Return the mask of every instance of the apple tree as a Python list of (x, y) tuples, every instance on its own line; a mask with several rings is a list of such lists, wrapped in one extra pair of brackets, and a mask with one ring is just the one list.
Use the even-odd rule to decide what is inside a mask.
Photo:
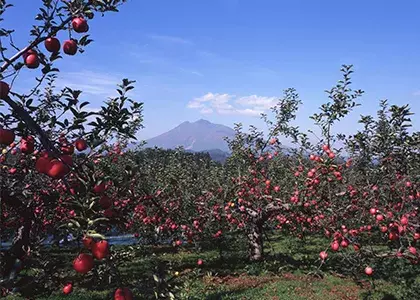
[[(115, 186), (109, 174), (104, 174), (97, 165), (99, 160), (113, 151), (108, 145), (110, 141), (119, 141), (123, 143), (135, 137), (136, 132), (142, 128), (142, 103), (132, 100), (128, 95), (135, 82), (124, 78), (117, 88), (117, 96), (107, 99), (98, 111), (89, 110), (89, 102), (85, 101), (82, 91), (68, 88), (57, 91), (55, 84), (58, 79), (59, 70), (53, 66), (58, 59), (68, 60), (77, 54), (82, 54), (92, 41), (88, 33), (91, 21), (99, 14), (118, 11), (119, 6), (126, 0), (69, 1), (59, 0), (43, 0), (39, 11), (35, 16), (35, 24), (30, 32), (30, 42), (22, 46), (15, 43), (13, 37), (15, 33), (14, 29), (1, 28), (0, 89), (0, 142), (2, 146), (0, 186), (1, 198), (1, 240), (12, 240), (12, 245), (1, 252), (0, 286), (5, 293), (12, 291), (32, 296), (37, 293), (49, 293), (66, 279), (60, 276), (56, 266), (50, 257), (43, 257), (39, 250), (46, 238), (52, 236), (57, 241), (71, 233), (78, 239), (85, 237), (84, 243), (86, 247), (74, 261), (73, 266), (78, 273), (85, 274), (93, 268), (93, 258), (101, 260), (109, 255), (109, 245), (102, 234), (115, 223), (124, 222), (124, 218), (114, 218), (114, 212), (104, 210), (106, 193), (129, 193), (126, 186)], [(15, 91), (14, 86), (23, 72), (35, 72), (36, 85), (21, 94)], [(6, 1), (0, 1), (0, 18), (6, 18), (8, 11), (14, 6)], [(27, 268), (38, 269), (36, 276), (27, 274), (19, 275), (20, 270)], [(109, 274), (118, 272), (112, 268), (111, 262), (107, 262)], [(59, 33), (66, 34), (67, 38), (61, 42), (58, 38)], [(71, 292), (71, 285), (65, 285), (65, 291)]]

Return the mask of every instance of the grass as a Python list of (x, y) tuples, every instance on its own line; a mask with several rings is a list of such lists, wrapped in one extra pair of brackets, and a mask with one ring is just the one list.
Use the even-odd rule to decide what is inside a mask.
[[(291, 238), (271, 236), (272, 242), (266, 244), (266, 258), (263, 262), (251, 263), (247, 260), (244, 246), (239, 239), (228, 241), (231, 251), (224, 251), (222, 259), (218, 250), (206, 245), (198, 252), (191, 248), (180, 250), (169, 247), (139, 247), (134, 249), (130, 257), (130, 251), (123, 251), (119, 260), (120, 277), (124, 285), (130, 287), (135, 293), (138, 299), (152, 299), (157, 285), (153, 278), (154, 273), (165, 279), (159, 286), (159, 291), (165, 292), (170, 291), (175, 292), (177, 299), (288, 299), (318, 299), (327, 300), (332, 299), (420, 299), (420, 275), (418, 266), (412, 266), (400, 260), (377, 263), (373, 281), (362, 274), (360, 278), (353, 277), (347, 265), (340, 260), (338, 255), (331, 254), (326, 264), (320, 270), (318, 256), (320, 249), (324, 249), (328, 242), (322, 238), (312, 238), (304, 242)], [(50, 258), (55, 258), (60, 270), (59, 290), (48, 297), (40, 297), (35, 299), (111, 299), (115, 288), (119, 283), (104, 284), (105, 278), (100, 282), (94, 282), (92, 276), (82, 276), (74, 273), (71, 269), (71, 262), (75, 255), (72, 251), (60, 251), (48, 251)], [(67, 279), (77, 282), (71, 295), (65, 296), (61, 294), (61, 286)], [(196, 267), (198, 258), (205, 260), (201, 268)], [(102, 265), (98, 264), (94, 271), (101, 275)], [(34, 268), (30, 273), (36, 277), (40, 273)], [(5, 299), (21, 299), (13, 296)], [(119, 247), (123, 250), (129, 247)]]

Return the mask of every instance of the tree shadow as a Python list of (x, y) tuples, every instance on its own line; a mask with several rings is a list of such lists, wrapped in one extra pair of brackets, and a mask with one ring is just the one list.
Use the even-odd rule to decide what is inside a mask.
[[(222, 300), (226, 297), (232, 296), (234, 295), (241, 294), (247, 290), (245, 289), (237, 289), (233, 291), (227, 291), (217, 292), (206, 296), (205, 300)], [(199, 299), (198, 297), (197, 300)], [(199, 298), (202, 299), (204, 298)]]
[(384, 295), (381, 300), (397, 300), (397, 299), (394, 295), (390, 294), (389, 295), (388, 293)]

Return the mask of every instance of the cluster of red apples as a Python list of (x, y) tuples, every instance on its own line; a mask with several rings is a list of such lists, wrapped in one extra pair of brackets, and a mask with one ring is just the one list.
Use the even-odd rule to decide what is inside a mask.
[[(96, 241), (96, 243), (92, 237), (85, 236), (83, 239), (83, 243), (86, 249), (90, 250), (92, 254), (82, 253), (73, 261), (73, 267), (75, 271), (79, 273), (84, 274), (88, 273), (94, 266), (94, 259), (101, 260), (109, 255), (109, 243), (105, 240)], [(128, 288), (118, 288), (114, 294), (114, 300), (130, 300), (134, 299), (133, 292)], [(63, 288), (63, 293), (68, 294), (72, 292), (73, 288), (71, 283), (67, 283)]]
[[(41, 155), (36, 162), (35, 167), (38, 172), (45, 174), (54, 179), (59, 179), (64, 177), (70, 170), (70, 168), (73, 164), (72, 154), (74, 153), (75, 148), (79, 151), (87, 150), (88, 146), (84, 139), (77, 139), (74, 143), (74, 145), (68, 142), (64, 137), (59, 137), (61, 157), (57, 158), (50, 157), (48, 153), (41, 153)], [(12, 147), (11, 154), (16, 154), (15, 134), (12, 130), (0, 128), (0, 144)], [(24, 154), (39, 154), (35, 149), (35, 140), (32, 136), (23, 137), (20, 141), (20, 151)], [(1, 159), (6, 159), (3, 155)], [(13, 173), (13, 168), (9, 170)]]
[[(38, 53), (34, 50), (30, 48), (23, 56), (24, 62), (27, 67), (31, 69), (35, 69), (38, 68), (40, 63)], [(72, 20), (71, 24), (74, 31), (78, 33), (86, 33), (89, 29), (88, 23), (83, 17), (77, 17)], [(52, 36), (45, 39), (44, 45), (47, 51), (54, 53), (59, 53), (61, 46), (60, 42), (57, 38)], [(64, 42), (62, 48), (64, 53), (68, 55), (75, 55), (78, 49), (77, 41), (73, 39), (69, 39)]]

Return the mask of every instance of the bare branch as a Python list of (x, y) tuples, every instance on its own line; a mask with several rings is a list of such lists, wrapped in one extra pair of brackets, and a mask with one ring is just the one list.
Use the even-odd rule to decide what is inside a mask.
[(32, 132), (38, 136), (39, 136), (41, 143), (46, 150), (55, 154), (58, 156), (59, 155), (59, 151), (55, 148), (54, 144), (50, 141), (48, 137), (42, 129), (33, 119), (25, 109), (15, 102), (8, 96), (7, 96), (4, 100), (13, 110), (27, 125), (32, 131)]

